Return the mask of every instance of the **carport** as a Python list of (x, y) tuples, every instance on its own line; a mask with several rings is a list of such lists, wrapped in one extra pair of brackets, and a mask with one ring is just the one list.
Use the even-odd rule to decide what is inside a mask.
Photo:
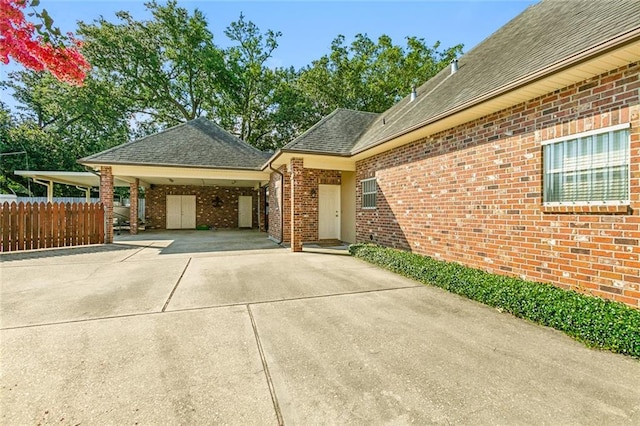
[[(198, 118), (163, 131), (110, 149), (79, 160), (80, 163), (95, 170), (100, 176), (100, 196), (105, 208), (105, 215), (108, 221), (113, 217), (113, 189), (115, 180), (128, 182), (130, 190), (131, 212), (137, 211), (139, 188), (145, 188), (147, 229), (246, 228), (266, 230), (266, 187), (269, 181), (269, 174), (260, 169), (270, 154), (258, 150), (204, 118)], [(137, 234), (137, 222), (132, 217), (130, 233)], [(108, 242), (113, 241), (113, 231), (104, 236)]]
[[(50, 171), (39, 171), (17, 170), (13, 174), (29, 178), (31, 178), (33, 182), (47, 187), (47, 198), (48, 202), (53, 202), (54, 184), (60, 184), (69, 186), (73, 186), (78, 189), (85, 192), (86, 203), (90, 201), (91, 191), (100, 187), (100, 177), (97, 173), (86, 172)], [(128, 187), (130, 182), (114, 177), (114, 187)]]

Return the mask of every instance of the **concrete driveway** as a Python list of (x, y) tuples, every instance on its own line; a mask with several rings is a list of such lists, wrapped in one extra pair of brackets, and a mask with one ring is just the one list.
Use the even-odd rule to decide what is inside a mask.
[(435, 288), (425, 287), (347, 256), (308, 253), (294, 254), (275, 245), (258, 232), (149, 233), (133, 238), (124, 235), (113, 245), (1, 255), (0, 423), (4, 424), (425, 424), (640, 424), (640, 362), (619, 355), (591, 350), (556, 331), (535, 325)]

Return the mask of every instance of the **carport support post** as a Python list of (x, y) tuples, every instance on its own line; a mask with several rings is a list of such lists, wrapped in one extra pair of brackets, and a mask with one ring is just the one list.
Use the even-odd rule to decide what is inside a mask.
[(302, 189), (304, 185), (304, 166), (302, 158), (292, 158), (290, 162), (291, 183), (290, 187), (291, 195), (291, 250), (294, 252), (302, 252), (302, 241), (304, 222), (304, 218), (302, 208)]
[(135, 182), (130, 183), (130, 216), (129, 220), (130, 224), (130, 234), (135, 235), (138, 233), (138, 207), (139, 185), (139, 179), (135, 179)]
[(100, 166), (100, 200), (104, 207), (105, 227), (105, 243), (113, 243), (113, 193), (114, 183), (112, 171), (112, 167), (108, 166)]

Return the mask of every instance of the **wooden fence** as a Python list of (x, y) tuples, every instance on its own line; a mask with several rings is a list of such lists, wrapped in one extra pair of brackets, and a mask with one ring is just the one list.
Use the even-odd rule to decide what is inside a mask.
[(88, 203), (11, 203), (5, 202), (0, 207), (0, 216), (1, 252), (7, 252), (46, 248), (75, 246), (104, 243), (104, 210), (102, 204)]

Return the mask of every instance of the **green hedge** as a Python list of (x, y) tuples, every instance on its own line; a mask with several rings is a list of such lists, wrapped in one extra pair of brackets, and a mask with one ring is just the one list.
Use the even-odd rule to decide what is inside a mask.
[(356, 244), (350, 246), (349, 250), (352, 255), (423, 283), (434, 285), (455, 293), (494, 307), (540, 324), (558, 329), (592, 347), (596, 347), (640, 358), (640, 311), (620, 303), (561, 289), (552, 285), (527, 281), (517, 278), (493, 274), (454, 263), (446, 262), (408, 252), (366, 244)]

